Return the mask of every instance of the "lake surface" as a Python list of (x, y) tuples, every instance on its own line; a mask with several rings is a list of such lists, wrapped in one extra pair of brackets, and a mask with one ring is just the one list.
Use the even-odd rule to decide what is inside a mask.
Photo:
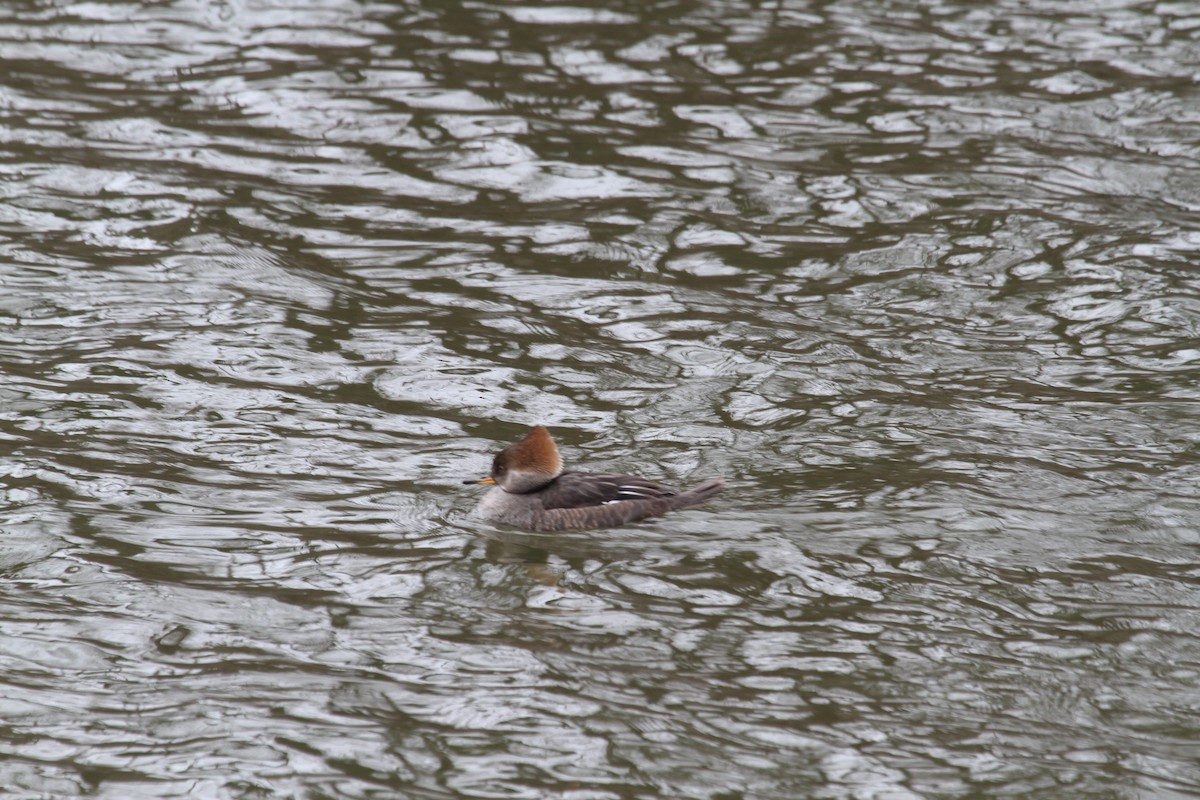
[[(0, 9), (0, 578), (0, 798), (724, 799), (1200, 798), (1200, 56), (1200, 23), (1190, 2), (961, 2), (255, 3), (219, 3), (12, 2)], [(633, 471), (680, 486), (724, 474), (731, 487), (710, 506), (615, 530), (533, 536), (470, 516), (492, 454), (536, 422), (552, 427), (570, 465)]]

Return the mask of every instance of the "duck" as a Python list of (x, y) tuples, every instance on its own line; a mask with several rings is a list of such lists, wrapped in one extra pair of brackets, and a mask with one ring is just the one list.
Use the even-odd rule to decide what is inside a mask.
[(659, 516), (671, 512), (704, 505), (726, 487), (724, 477), (710, 478), (682, 491), (642, 477), (618, 473), (563, 471), (564, 463), (556, 442), (546, 427), (536, 424), (518, 441), (505, 447), (494, 457), (490, 473), (481, 479), (465, 480), (463, 484), (480, 484), (492, 487), (478, 502), (475, 512), (487, 520), (537, 532), (611, 528)]

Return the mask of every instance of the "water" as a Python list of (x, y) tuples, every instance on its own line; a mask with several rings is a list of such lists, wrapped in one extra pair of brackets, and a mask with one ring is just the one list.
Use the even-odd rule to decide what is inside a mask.
[[(3, 516), (0, 526), (0, 796), (16, 798), (756, 798), (1200, 798), (1200, 688), (1197, 417), (1200, 344), (1196, 28), (1191, 4), (849, 2), (728, 4), (13, 3), (0, 10), (0, 341)], [(571, 464), (634, 470), (678, 484), (724, 473), (733, 487), (710, 507), (607, 533), (522, 534), (470, 518), (477, 491), (461, 485), (534, 421), (553, 427)]]

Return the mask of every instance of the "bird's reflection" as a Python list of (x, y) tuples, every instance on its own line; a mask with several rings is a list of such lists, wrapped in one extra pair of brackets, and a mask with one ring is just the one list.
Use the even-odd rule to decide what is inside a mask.
[(543, 534), (498, 530), (481, 534), (485, 541), (485, 556), (490, 562), (511, 566), (521, 566), (530, 578), (547, 586), (557, 586), (562, 568), (551, 563), (551, 559), (579, 568), (587, 560), (609, 561), (630, 559), (638, 555), (634, 548), (563, 533)]

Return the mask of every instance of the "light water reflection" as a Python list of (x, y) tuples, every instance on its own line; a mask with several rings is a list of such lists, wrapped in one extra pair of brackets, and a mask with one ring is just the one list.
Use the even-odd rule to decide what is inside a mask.
[[(1197, 482), (1197, 120), (1191, 104), (1198, 61), (1189, 6), (1169, 3), (850, 3), (545, 6), (351, 3), (11, 4), (0, 11), (2, 186), (0, 201), (0, 440), (4, 441), (0, 624), (0, 793), (7, 797), (506, 797), (635, 798), (1198, 797)], [(535, 420), (554, 427), (572, 463), (643, 471), (674, 483), (724, 473), (733, 486), (713, 507), (606, 533), (541, 536), (481, 526), (459, 481), (481, 473), (496, 447)]]

